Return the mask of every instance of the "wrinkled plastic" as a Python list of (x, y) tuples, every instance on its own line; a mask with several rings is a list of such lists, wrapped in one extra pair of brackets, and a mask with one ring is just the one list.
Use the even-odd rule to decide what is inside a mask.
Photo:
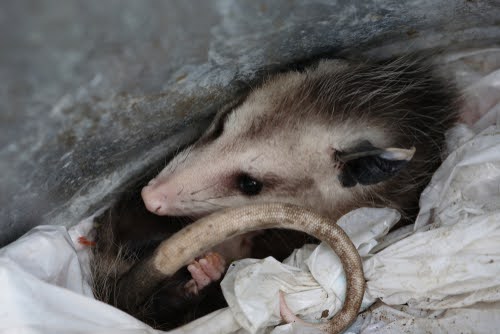
[(89, 273), (88, 248), (78, 244), (78, 237), (86, 235), (91, 227), (91, 218), (76, 226), (69, 231), (63, 226), (42, 226), (35, 228), (19, 239), (0, 250), (0, 333), (125, 333), (129, 334), (150, 333), (159, 333), (127, 314), (104, 303), (95, 300), (88, 282)]
[[(286, 293), (286, 303), (294, 312), (306, 320), (319, 320), (325, 317), (323, 313), (327, 310), (330, 317), (341, 309), (345, 297), (346, 279), (340, 260), (327, 244), (322, 243), (318, 246), (314, 245), (307, 245), (296, 251), (287, 259), (282, 264), (272, 258), (268, 258), (261, 260), (249, 259), (238, 261), (232, 264), (221, 284), (224, 295), (237, 321), (248, 331), (254, 333), (265, 327), (276, 325), (280, 323), (278, 296), (280, 290)], [(384, 209), (363, 208), (351, 212), (340, 219), (338, 223), (350, 237), (362, 256), (367, 255), (370, 249), (377, 244), (377, 239), (386, 234), (391, 227), (398, 222), (400, 215), (396, 210)], [(363, 300), (362, 309), (368, 307), (375, 299), (368, 297)]]
[[(459, 125), (448, 134), (448, 156), (420, 198), (421, 211), (415, 225), (386, 234), (399, 217), (393, 209), (360, 209), (345, 215), (339, 223), (351, 237), (363, 258), (367, 287), (363, 308), (369, 307), (350, 328), (351, 333), (388, 333), (463, 332), (486, 333), (495, 332), (500, 325), (500, 198), (500, 70), (494, 69), (471, 71), (466, 68), (471, 60), (481, 56), (481, 50), (473, 53), (454, 54), (446, 60), (447, 64), (455, 64), (466, 79), (463, 85), (466, 107), (464, 120), (471, 126)], [(89, 257), (88, 247), (79, 243), (79, 237), (88, 235), (92, 217), (68, 230), (58, 226), (42, 226), (34, 229), (18, 240), (0, 250), (0, 333), (160, 333), (123, 312), (94, 299), (90, 288)], [(234, 263), (221, 284), (230, 307), (217, 311), (172, 332), (177, 333), (245, 333), (249, 332), (304, 333), (312, 330), (291, 325), (273, 326), (279, 324), (277, 291), (284, 290), (289, 307), (303, 318), (312, 321), (319, 320), (326, 309), (330, 317), (340, 308), (345, 297), (345, 275), (335, 254), (325, 244), (317, 246), (307, 245), (296, 251), (282, 264), (271, 258), (260, 260), (245, 259)], [(497, 50), (484, 51), (490, 56)]]

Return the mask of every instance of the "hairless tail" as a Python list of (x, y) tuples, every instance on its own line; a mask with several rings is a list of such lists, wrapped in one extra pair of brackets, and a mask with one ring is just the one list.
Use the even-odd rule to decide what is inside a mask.
[(221, 210), (203, 218), (184, 228), (160, 244), (152, 256), (138, 263), (119, 280), (116, 293), (117, 305), (124, 310), (133, 311), (138, 309), (163, 281), (188, 264), (197, 256), (204, 253), (214, 246), (229, 238), (251, 231), (273, 228), (281, 228), (302, 231), (328, 243), (340, 259), (346, 274), (346, 297), (342, 309), (328, 322), (316, 324), (311, 324), (326, 333), (340, 333), (348, 327), (356, 318), (361, 306), (365, 288), (365, 281), (361, 259), (355, 247), (345, 232), (335, 223), (326, 218), (304, 208), (289, 204), (272, 203), (268, 204), (259, 204)]

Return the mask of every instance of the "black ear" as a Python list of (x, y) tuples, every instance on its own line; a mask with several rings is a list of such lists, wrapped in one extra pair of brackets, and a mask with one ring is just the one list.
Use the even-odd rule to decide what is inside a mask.
[(341, 172), (338, 177), (341, 184), (345, 187), (352, 187), (359, 183), (361, 185), (372, 185), (386, 180), (398, 174), (401, 169), (410, 161), (414, 154), (416, 148), (406, 149), (392, 148), (382, 149), (374, 147), (370, 142), (365, 141), (347, 152), (337, 152), (336, 157), (342, 164)]

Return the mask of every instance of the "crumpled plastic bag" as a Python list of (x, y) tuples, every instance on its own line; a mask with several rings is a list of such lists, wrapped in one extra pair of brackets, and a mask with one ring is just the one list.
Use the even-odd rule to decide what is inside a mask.
[[(363, 308), (369, 307), (349, 329), (349, 333), (391, 333), (462, 332), (485, 333), (495, 332), (500, 325), (500, 242), (500, 79), (500, 69), (469, 71), (470, 57), (481, 57), (481, 50), (473, 53), (457, 54), (450, 58), (468, 75), (463, 88), (470, 113), (465, 119), (471, 126), (459, 125), (450, 132), (448, 138), (449, 155), (421, 196), (421, 211), (415, 224), (385, 235), (399, 217), (393, 209), (360, 209), (348, 214), (339, 222), (353, 240), (363, 258), (367, 287)], [(0, 250), (0, 333), (160, 333), (123, 312), (94, 299), (91, 292), (88, 247), (79, 243), (79, 237), (87, 235), (91, 227), (92, 216), (69, 230), (60, 226), (42, 226), (34, 229), (18, 240)], [(244, 259), (232, 265), (222, 284), (230, 307), (215, 312), (171, 332), (174, 333), (292, 333), (309, 333), (311, 329), (289, 324), (271, 328), (279, 323), (277, 290), (284, 290), (289, 307), (306, 320), (314, 321), (322, 318), (326, 309), (330, 317), (340, 308), (345, 297), (345, 276), (337, 257), (325, 244), (317, 246), (307, 245), (296, 251), (282, 264), (270, 258), (259, 260)], [(489, 49), (482, 52), (490, 57), (500, 50)]]
[(41, 226), (35, 228), (19, 239), (0, 250), (0, 333), (76, 333), (125, 333), (130, 334), (159, 333), (133, 317), (109, 305), (95, 300), (87, 280), (89, 276), (89, 248), (78, 244), (78, 237), (86, 235), (92, 226), (91, 218), (74, 227), (69, 231), (63, 226)]
[[(231, 265), (221, 284), (224, 295), (238, 323), (247, 330), (254, 333), (263, 328), (278, 325), (280, 321), (278, 295), (280, 290), (286, 293), (286, 303), (294, 312), (306, 320), (319, 320), (323, 318), (326, 309), (331, 316), (342, 308), (345, 297), (346, 279), (340, 260), (325, 242), (318, 245), (307, 245), (296, 251), (287, 259), (282, 264), (272, 258), (267, 258), (262, 260), (248, 259), (237, 261)], [(398, 222), (400, 215), (396, 210), (387, 209), (363, 208), (351, 212), (341, 218), (337, 223), (344, 229), (360, 252), (360, 256), (367, 255), (370, 249), (377, 244), (376, 239), (385, 234)], [(374, 299), (368, 296), (363, 302), (362, 308), (366, 308), (373, 303)]]

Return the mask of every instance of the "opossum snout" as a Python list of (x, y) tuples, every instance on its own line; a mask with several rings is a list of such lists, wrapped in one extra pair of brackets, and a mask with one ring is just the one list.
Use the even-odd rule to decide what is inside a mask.
[(141, 194), (144, 203), (147, 209), (151, 212), (158, 215), (168, 215), (170, 210), (169, 205), (169, 201), (173, 200), (174, 194), (169, 193), (168, 189), (164, 189), (163, 187), (157, 187), (154, 183), (150, 183), (142, 189)]

